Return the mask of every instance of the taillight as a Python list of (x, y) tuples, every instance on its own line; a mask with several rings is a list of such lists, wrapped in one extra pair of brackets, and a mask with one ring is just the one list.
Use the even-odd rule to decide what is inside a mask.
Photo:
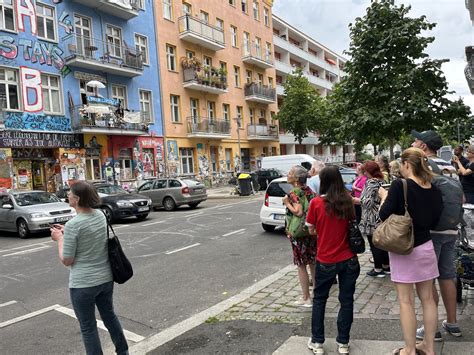
[(184, 194), (189, 194), (189, 189), (188, 187), (184, 187), (181, 189), (181, 193)]
[(269, 196), (267, 192), (265, 195), (264, 205), (267, 207), (269, 207)]

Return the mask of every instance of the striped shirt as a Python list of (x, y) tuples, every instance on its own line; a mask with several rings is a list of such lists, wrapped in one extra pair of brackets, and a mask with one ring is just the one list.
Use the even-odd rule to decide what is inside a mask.
[(81, 213), (66, 223), (64, 231), (63, 254), (63, 258), (74, 258), (74, 262), (71, 266), (70, 270), (69, 283), (69, 288), (81, 288), (97, 286), (113, 280), (108, 255), (107, 224), (104, 214), (99, 210), (93, 210), (93, 213)]
[(430, 166), (432, 171), (436, 174), (441, 175), (441, 174), (455, 177), (456, 175), (457, 177), (457, 172), (455, 168), (451, 165), (451, 163), (443, 159), (436, 156), (433, 156), (428, 158), (428, 162)]

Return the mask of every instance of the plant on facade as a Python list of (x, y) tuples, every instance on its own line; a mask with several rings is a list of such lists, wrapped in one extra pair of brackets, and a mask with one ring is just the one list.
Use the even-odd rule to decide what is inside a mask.
[(347, 141), (356, 141), (359, 146), (371, 143), (377, 147), (387, 139), (393, 157), (393, 147), (399, 137), (413, 129), (422, 130), (430, 129), (446, 124), (454, 119), (468, 120), (468, 110), (462, 102), (452, 102), (445, 96), (449, 94), (447, 82), (440, 65), (447, 60), (433, 60), (424, 52), (428, 45), (434, 41), (434, 38), (421, 35), (434, 28), (435, 24), (427, 21), (425, 16), (417, 17), (408, 17), (411, 6), (395, 5), (394, 0), (373, 0), (364, 17), (356, 19), (354, 24), (350, 24), (351, 43), (347, 53), (351, 58), (345, 65), (346, 76), (341, 80), (335, 99), (329, 101), (336, 106), (329, 108), (337, 115), (332, 119), (337, 128), (322, 133), (329, 139), (331, 135), (341, 136)]
[(323, 121), (325, 117), (324, 110), (325, 105), (323, 100), (318, 94), (316, 90), (304, 75), (301, 68), (297, 68), (293, 73), (288, 75), (284, 85), (284, 93), (285, 97), (279, 112), (275, 117), (279, 120), (280, 126), (288, 132), (294, 135), (296, 140), (301, 144), (302, 140), (311, 132), (319, 131), (323, 125)]
[(187, 69), (191, 68), (193, 69), (200, 68), (202, 64), (201, 63), (196, 57), (189, 58), (187, 57), (181, 57), (180, 59), (180, 63), (183, 69)]

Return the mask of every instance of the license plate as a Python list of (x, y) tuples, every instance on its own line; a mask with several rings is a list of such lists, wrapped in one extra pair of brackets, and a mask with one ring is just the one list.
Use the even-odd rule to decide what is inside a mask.
[(65, 222), (69, 221), (70, 217), (57, 217), (59, 218), (55, 218), (54, 221), (56, 223)]
[(203, 192), (203, 189), (195, 189), (194, 191), (197, 193), (199, 193)]
[(275, 220), (283, 220), (285, 219), (285, 215), (277, 214), (275, 214), (274, 217)]
[(138, 207), (138, 212), (148, 211), (149, 209), (149, 207), (140, 207), (139, 209)]

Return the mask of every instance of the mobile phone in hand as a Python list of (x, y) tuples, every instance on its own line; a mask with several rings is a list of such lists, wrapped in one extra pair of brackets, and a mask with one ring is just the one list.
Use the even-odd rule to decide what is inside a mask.
[(61, 226), (58, 224), (50, 223), (50, 227), (56, 229), (61, 229)]

